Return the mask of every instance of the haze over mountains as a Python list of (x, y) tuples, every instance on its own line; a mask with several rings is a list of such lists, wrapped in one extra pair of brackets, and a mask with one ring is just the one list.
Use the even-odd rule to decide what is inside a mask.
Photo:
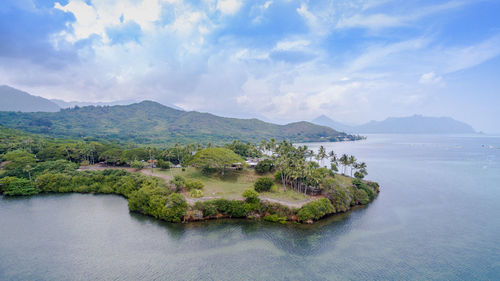
[(449, 117), (428, 117), (420, 115), (416, 115), (405, 117), (390, 117), (382, 121), (371, 121), (365, 124), (354, 126), (346, 125), (335, 121), (325, 115), (321, 115), (310, 122), (320, 125), (327, 126), (334, 129), (352, 133), (390, 133), (413, 134), (472, 134), (476, 132), (471, 126), (463, 122), (458, 121)]

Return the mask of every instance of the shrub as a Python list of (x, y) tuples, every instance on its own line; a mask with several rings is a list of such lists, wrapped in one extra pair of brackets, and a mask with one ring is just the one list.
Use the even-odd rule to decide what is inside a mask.
[(178, 190), (185, 187), (186, 183), (185, 179), (182, 176), (176, 175), (173, 180), (170, 181), (170, 183), (174, 185)]
[(274, 174), (274, 178), (276, 182), (282, 182), (282, 175), (281, 171), (276, 171)]
[(194, 208), (195, 209), (201, 211), (202, 211), (204, 217), (209, 217), (217, 215), (218, 211), (216, 205), (211, 201), (199, 201), (195, 203)]
[(232, 217), (243, 217), (247, 214), (246, 208), (247, 206), (245, 202), (238, 200), (216, 199), (212, 199), (214, 200), (210, 200), (202, 202), (195, 202), (194, 208), (203, 212), (203, 216), (214, 216), (220, 213)]
[(263, 178), (259, 178), (254, 184), (254, 189), (258, 192), (263, 192), (270, 191), (274, 183), (272, 178), (267, 177), (261, 177)]
[(263, 218), (266, 221), (273, 222), (286, 223), (287, 219), (287, 217), (283, 217), (279, 216), (276, 214), (271, 214), (273, 215), (268, 215)]
[(185, 183), (185, 187), (189, 190), (196, 189), (200, 190), (203, 189), (204, 185), (200, 180), (187, 180)]
[(184, 197), (180, 194), (176, 193), (172, 193), (172, 194), (168, 196), (166, 202), (165, 207), (164, 214), (162, 218), (166, 220), (166, 221), (175, 222), (180, 222), (186, 213), (188, 208), (188, 206)]
[(134, 160), (130, 163), (130, 167), (136, 169), (142, 169), (144, 167), (144, 163), (140, 161), (136, 160)]
[(359, 202), (360, 204), (364, 205), (370, 202), (370, 200), (367, 193), (362, 189), (356, 189), (354, 193), (355, 200)]
[(258, 173), (263, 174), (272, 171), (274, 167), (274, 162), (268, 159), (266, 159), (264, 160), (259, 162), (255, 167), (255, 171)]
[(259, 197), (259, 195), (255, 190), (251, 189), (246, 189), (242, 194), (243, 198), (244, 197), (246, 202), (249, 203), (259, 202), (260, 201), (258, 197)]
[(190, 197), (197, 198), (203, 197), (203, 195), (204, 195), (202, 190), (196, 189), (194, 189), (190, 191)]
[(170, 169), (171, 167), (171, 163), (169, 161), (159, 160), (157, 162), (157, 166), (161, 169)]
[(352, 199), (348, 192), (343, 188), (339, 186), (336, 187), (328, 189), (326, 193), (326, 197), (330, 200), (335, 210), (335, 212), (345, 212), (350, 209)]
[(298, 212), (297, 216), (298, 216), (299, 220), (304, 221), (311, 219), (317, 220), (328, 214), (334, 213), (335, 211), (334, 207), (333, 206), (329, 200), (325, 198), (321, 198), (321, 199), (311, 202), (303, 206), (302, 207)]
[(28, 180), (23, 178), (10, 177), (6, 177), (0, 180), (0, 184), (4, 195), (9, 196), (27, 196), (37, 194), (41, 191), (34, 187), (32, 183)]

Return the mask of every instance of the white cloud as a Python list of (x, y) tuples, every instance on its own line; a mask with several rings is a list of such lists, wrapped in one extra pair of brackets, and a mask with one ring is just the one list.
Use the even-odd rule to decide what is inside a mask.
[[(425, 7), (421, 7), (410, 13), (406, 14), (390, 14), (378, 13), (374, 14), (364, 13), (358, 13), (343, 15), (336, 24), (336, 28), (342, 29), (343, 28), (363, 28), (375, 30), (391, 27), (397, 27), (409, 25), (422, 18), (434, 14), (459, 8), (472, 3), (472, 1), (449, 1), (444, 3), (432, 5)], [(364, 5), (362, 11), (387, 2), (388, 1), (381, 1), (380, 3), (372, 2), (368, 5)]]
[(237, 12), (240, 8), (242, 5), (242, 3), (238, 0), (219, 0), (217, 3), (217, 9), (223, 14), (233, 14)]
[(419, 83), (424, 84), (436, 84), (442, 81), (442, 77), (437, 75), (433, 72), (429, 72), (429, 73), (423, 73), (419, 80)]

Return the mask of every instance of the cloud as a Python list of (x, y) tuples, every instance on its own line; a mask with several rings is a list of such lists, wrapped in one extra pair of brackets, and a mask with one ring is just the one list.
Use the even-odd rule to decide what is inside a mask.
[[(422, 18), (438, 13), (444, 12), (459, 8), (472, 3), (472, 1), (450, 1), (422, 7), (420, 7), (409, 14), (398, 14), (376, 13), (372, 14), (368, 13), (356, 13), (349, 15), (345, 15), (339, 19), (335, 27), (341, 29), (348, 28), (362, 28), (375, 30), (396, 27), (407, 26)], [(366, 10), (370, 11), (369, 9), (381, 3), (375, 3), (376, 5), (365, 5), (361, 11), (366, 12)], [(382, 4), (388, 2), (383, 0)]]
[(235, 14), (239, 10), (242, 5), (242, 3), (238, 0), (218, 0), (217, 5), (217, 9), (223, 14)]
[[(424, 109), (448, 92), (451, 84), (442, 82), (451, 74), (492, 61), (500, 55), (500, 36), (495, 26), (479, 21), (469, 29), (450, 29), (461, 17), (458, 8), (475, 4), (470, 1), (448, 1), (424, 5), (419, 2), (373, 1), (300, 1), (296, 0), (276, 1), (264, 0), (244, 2), (240, 1), (123, 0), (89, 1), (78, 0), (33, 2), (23, 1), (31, 5), (21, 5), (19, 1), (8, 0), (0, 9), (0, 84), (9, 84), (46, 97), (79, 100), (151, 99), (193, 110), (206, 111), (226, 116), (257, 117), (282, 122), (310, 119), (324, 113), (341, 121), (358, 122)], [(455, 17), (443, 17), (446, 12)]]
[(437, 75), (433, 72), (429, 72), (429, 73), (423, 73), (419, 80), (419, 83), (424, 84), (436, 84), (442, 81), (442, 77)]

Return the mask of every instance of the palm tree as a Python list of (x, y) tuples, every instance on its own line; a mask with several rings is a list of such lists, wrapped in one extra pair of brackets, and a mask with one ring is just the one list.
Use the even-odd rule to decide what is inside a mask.
[(345, 154), (343, 154), (340, 158), (339, 160), (343, 167), (343, 172), (342, 172), (345, 176), (345, 171), (347, 166), (349, 162), (349, 159), (347, 155)]
[(320, 160), (320, 163), (322, 167), (323, 165), (323, 161), (327, 156), (326, 151), (324, 147), (324, 146), (321, 145), (319, 148), (319, 150), (317, 156), (318, 160)]
[(338, 161), (337, 156), (333, 150), (331, 151), (330, 151), (328, 155), (330, 159), (331, 164), (330, 165), (330, 169), (334, 172), (338, 172)]
[(350, 167), (350, 175), (352, 178), (353, 168), (356, 163), (357, 159), (352, 155), (348, 158), (348, 164)]

